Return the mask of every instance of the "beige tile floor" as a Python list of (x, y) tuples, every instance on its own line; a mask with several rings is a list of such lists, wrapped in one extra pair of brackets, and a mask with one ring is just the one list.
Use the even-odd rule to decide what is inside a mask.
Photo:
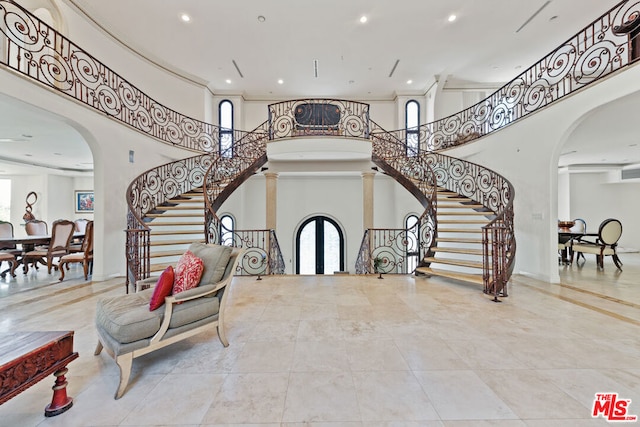
[(272, 276), (260, 281), (247, 277), (233, 279), (227, 315), (230, 347), (223, 348), (212, 331), (135, 360), (130, 386), (120, 401), (112, 399), (118, 382), (118, 368), (107, 355), (93, 356), (96, 336), (93, 324), (96, 298), (124, 292), (122, 279), (96, 283), (82, 281), (79, 273), (61, 284), (42, 273), (10, 283), (0, 281), (0, 331), (27, 330), (75, 330), (75, 346), (81, 356), (69, 365), (69, 395), (74, 396), (74, 407), (58, 417), (44, 418), (42, 409), (50, 401), (53, 378), (41, 382), (0, 407), (0, 426), (312, 426), (316, 427), (477, 426), (585, 426), (608, 425), (602, 418), (592, 419), (591, 413), (595, 392), (614, 392), (631, 401), (629, 414), (640, 414), (640, 254), (622, 254), (625, 272), (617, 273), (609, 259), (604, 272), (597, 272), (592, 256), (583, 267), (559, 266), (563, 285), (548, 284), (520, 276), (513, 277), (509, 297), (497, 305), (473, 286), (442, 280), (387, 275), (382, 281), (373, 276)]

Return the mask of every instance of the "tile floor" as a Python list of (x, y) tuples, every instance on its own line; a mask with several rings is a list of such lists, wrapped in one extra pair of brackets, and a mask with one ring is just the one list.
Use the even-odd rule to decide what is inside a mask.
[(81, 356), (68, 366), (69, 395), (74, 396), (74, 407), (53, 419), (43, 417), (44, 406), (50, 401), (53, 378), (42, 381), (0, 407), (0, 426), (312, 426), (316, 427), (467, 426), (592, 426), (609, 424), (602, 418), (591, 418), (595, 392), (617, 392), (621, 398), (630, 399), (629, 414), (640, 415), (640, 254), (622, 254), (625, 271), (619, 274), (608, 259), (604, 272), (597, 272), (591, 256), (583, 267), (560, 266), (562, 285), (549, 284), (515, 275), (508, 298), (498, 305), (473, 286), (433, 278), (429, 279), (386, 275), (382, 281), (373, 276), (272, 276), (260, 281), (248, 277), (234, 278), (227, 312), (229, 347), (223, 348), (212, 331), (135, 360), (132, 381), (122, 399), (112, 399), (118, 382), (118, 368), (106, 354), (92, 355), (97, 340), (93, 324), (96, 298), (124, 292), (123, 279), (85, 283), (78, 272), (60, 284), (44, 275), (0, 283), (0, 331), (25, 330), (75, 330), (75, 347)]

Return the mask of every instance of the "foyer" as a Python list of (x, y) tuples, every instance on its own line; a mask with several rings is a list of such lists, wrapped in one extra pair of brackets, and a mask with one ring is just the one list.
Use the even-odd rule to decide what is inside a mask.
[(381, 281), (372, 276), (269, 276), (258, 282), (254, 277), (236, 277), (231, 288), (228, 315), (229, 348), (222, 347), (212, 331), (135, 360), (130, 390), (118, 401), (112, 399), (118, 380), (117, 367), (105, 356), (92, 356), (97, 338), (93, 324), (96, 299), (122, 293), (122, 278), (99, 283), (76, 279), (0, 297), (1, 330), (40, 330), (55, 322), (57, 329), (75, 329), (75, 345), (80, 357), (69, 365), (69, 393), (74, 399), (74, 407), (58, 417), (44, 418), (43, 409), (50, 399), (52, 381), (43, 381), (0, 407), (0, 426), (148, 426), (169, 425), (192, 426), (422, 426), (490, 426), (507, 427), (588, 426), (609, 425), (603, 420), (590, 417), (595, 392), (617, 392), (621, 398), (631, 399), (630, 414), (640, 413), (640, 346), (637, 339), (640, 322), (640, 253), (623, 254), (624, 273), (620, 274), (611, 264), (599, 273), (591, 256), (583, 267), (559, 267), (561, 284), (551, 284), (514, 274), (506, 302), (498, 305), (482, 297), (474, 286), (438, 278), (426, 279), (387, 274)]

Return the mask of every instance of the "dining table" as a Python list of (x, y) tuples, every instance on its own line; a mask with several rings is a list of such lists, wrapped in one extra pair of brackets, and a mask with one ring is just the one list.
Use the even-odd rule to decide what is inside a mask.
[(561, 260), (563, 264), (571, 264), (571, 248), (573, 240), (579, 240), (585, 237), (598, 237), (598, 233), (591, 233), (575, 231), (572, 231), (568, 228), (558, 227), (558, 242), (566, 244), (564, 248), (561, 252)]

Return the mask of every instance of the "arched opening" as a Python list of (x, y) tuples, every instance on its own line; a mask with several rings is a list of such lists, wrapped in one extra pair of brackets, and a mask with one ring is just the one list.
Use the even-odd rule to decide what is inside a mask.
[(344, 260), (345, 246), (343, 233), (337, 222), (330, 218), (321, 215), (312, 217), (304, 221), (299, 228), (296, 234), (296, 274), (332, 274), (336, 271), (344, 271)]

